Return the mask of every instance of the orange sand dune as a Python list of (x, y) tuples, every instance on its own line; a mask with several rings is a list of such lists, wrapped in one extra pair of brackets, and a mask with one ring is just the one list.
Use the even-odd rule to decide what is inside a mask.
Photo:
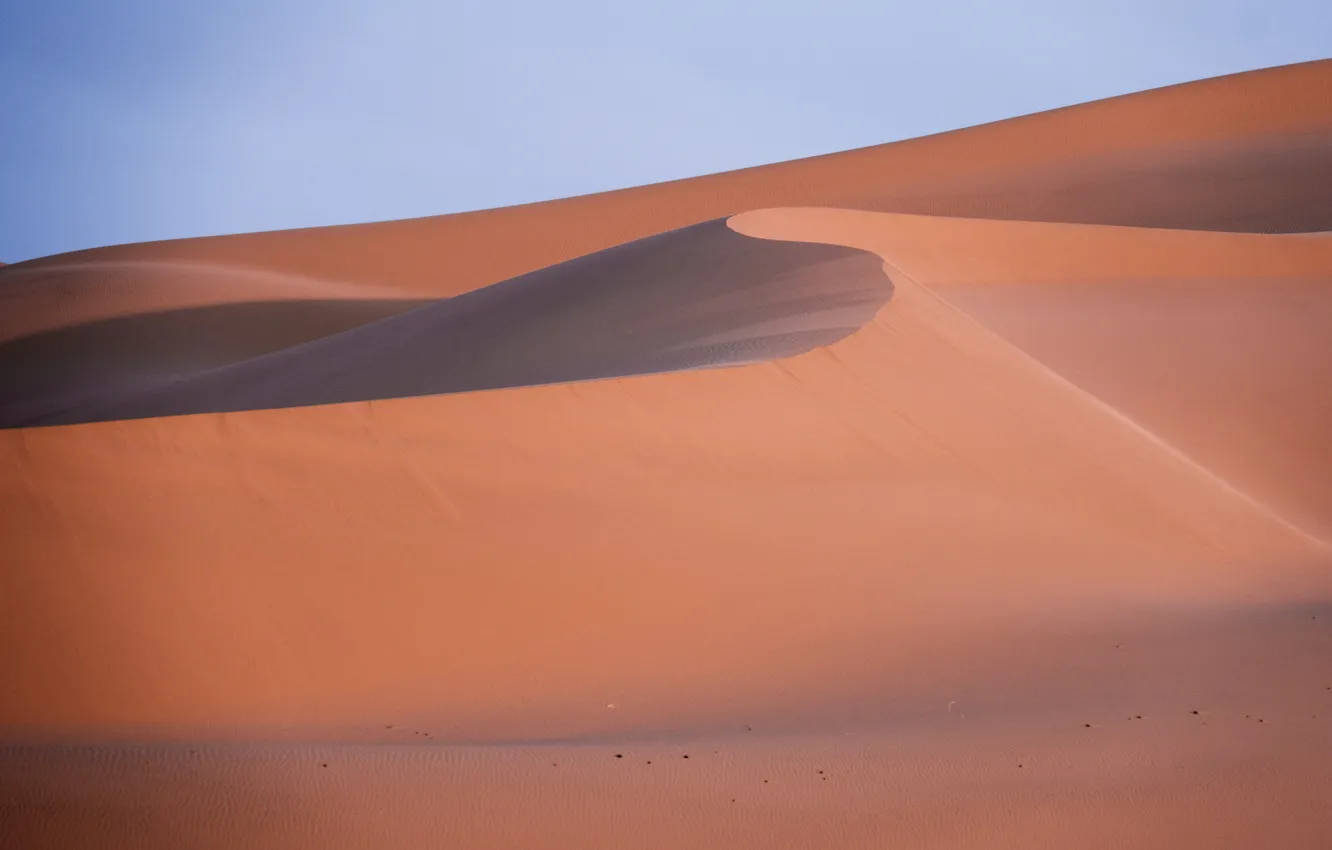
[(871, 319), (892, 292), (875, 254), (830, 246), (756, 239), (740, 235), (718, 220), (640, 240), (448, 299), (427, 301), (311, 300), (232, 304), (153, 313), (89, 323), (0, 344), (0, 427), (285, 407), (557, 383), (741, 363), (797, 354), (850, 335)]
[[(1018, 623), (1024, 628), (1145, 604), (1182, 606), (1295, 601), (1328, 584), (1319, 546), (931, 295), (906, 284), (870, 326), (830, 348), (773, 364), (578, 384), (350, 405), (5, 432), (4, 531), (17, 555), (4, 587), (5, 725), (77, 731), (138, 723), (160, 728), (390, 723), (403, 716), (432, 716), (457, 738), (545, 737), (600, 732), (606, 722), (644, 729), (739, 721), (728, 704), (782, 705), (778, 695), (855, 690), (866, 678), (906, 674), (922, 642), (974, 654)], [(621, 692), (651, 694), (649, 714), (605, 713)]]
[[(4, 573), (5, 727), (22, 736), (399, 740), (406, 749), (259, 747), (118, 749), (11, 751), (0, 789), (25, 845), (109, 835), (129, 845), (354, 846), (373, 834), (404, 847), (449, 840), (476, 846), (621, 844), (644, 829), (670, 847), (722, 832), (738, 846), (819, 845), (832, 829), (846, 846), (1060, 846), (1090, 828), (1114, 844), (1169, 847), (1185, 841), (1317, 847), (1330, 826), (1317, 804), (1327, 773), (1329, 572), (1323, 548), (908, 280), (872, 325), (835, 346), (778, 364), (436, 398), (6, 432), (5, 516), (23, 568)], [(572, 737), (605, 741), (567, 749), (439, 749), (436, 743)], [(149, 800), (174, 812), (131, 831), (120, 826)], [(280, 825), (261, 814), (270, 799), (287, 800)], [(581, 802), (611, 795), (619, 819)], [(524, 813), (496, 820), (493, 807), (515, 805)], [(75, 811), (72, 794), (103, 802)]]
[(1332, 230), (1332, 210), (1326, 202), (1332, 181), (1332, 59), (1178, 85), (932, 136), (791, 162), (546, 203), (395, 222), (183, 240), (102, 248), (18, 264), (12, 271), (36, 265), (145, 260), (240, 265), (319, 279), (400, 287), (425, 295), (451, 295), (658, 232), (761, 207), (816, 205), (915, 213), (1193, 228), (1274, 231)]
[(968, 220), (823, 210), (774, 210), (749, 213), (732, 220), (732, 227), (750, 234), (830, 242), (877, 251), (897, 274), (927, 286), (1044, 363), (1292, 521), (1332, 541), (1332, 399), (1326, 390), (1332, 383), (1332, 241), (1322, 237), (1206, 233), (1078, 225)]
[[(1326, 317), (1332, 248), (1326, 236), (1176, 231), (1106, 224), (1259, 229), (1323, 229), (1332, 63), (1313, 63), (1166, 89), (897, 145), (570, 201), (416, 221), (99, 249), (48, 263), (183, 262), (433, 297), (455, 295), (639, 237), (729, 213), (734, 234), (799, 255), (822, 243), (877, 253), (893, 294), (859, 330), (797, 355), (700, 369), (446, 395), (0, 430), (0, 739), (0, 846), (221, 847), (1241, 847), (1326, 848), (1332, 832), (1332, 566), (1327, 505)], [(710, 340), (766, 327), (772, 287), (716, 283), (734, 325), (718, 330), (707, 293), (651, 301), (654, 322)], [(97, 318), (149, 315), (191, 283), (165, 281), (107, 299), (46, 339), (65, 365), (87, 340)], [(582, 302), (549, 288), (499, 285), (514, 310), (555, 332), (535, 353), (561, 354), (594, 331), (541, 323)], [(808, 329), (848, 279), (804, 272), (786, 282), (807, 312), (781, 318)], [(735, 276), (714, 254), (685, 239), (655, 269)], [(363, 326), (303, 346), (374, 337), (335, 377), (407, 336)], [(634, 273), (597, 295), (631, 300), (669, 276)], [(28, 315), (61, 315), (62, 301), (37, 294)], [(4, 269), (0, 284), (41, 268), (38, 261)], [(797, 202), (872, 209), (756, 209)], [(599, 253), (572, 268), (613, 268)]]

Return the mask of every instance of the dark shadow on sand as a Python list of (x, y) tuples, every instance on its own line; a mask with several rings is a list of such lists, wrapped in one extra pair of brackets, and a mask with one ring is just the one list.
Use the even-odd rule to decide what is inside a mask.
[[(29, 415), (0, 412), (0, 425), (10, 427), (275, 408), (417, 396), (627, 376), (783, 358), (838, 341), (863, 326), (891, 298), (892, 286), (877, 255), (845, 247), (754, 239), (729, 230), (724, 220), (715, 220), (629, 243), (336, 333), (236, 362), (173, 374), (124, 376), (112, 369), (97, 373), (95, 382), (69, 365), (76, 357), (97, 358), (99, 349), (125, 347), (115, 328), (62, 330), (64, 342), (36, 337), (22, 342), (30, 348), (46, 350), (46, 362), (62, 364), (48, 388), (101, 382), (101, 395), (53, 406), (48, 395), (45, 412), (34, 412), (32, 394), (41, 395), (42, 379), (25, 378)], [(190, 334), (154, 325), (155, 355), (179, 363), (172, 345), (188, 346)], [(276, 305), (245, 305), (257, 311), (247, 321), (277, 327), (303, 319), (261, 317), (262, 309), (290, 309)], [(158, 314), (152, 322), (168, 323), (187, 314), (196, 325), (211, 308)], [(233, 332), (242, 336), (251, 333), (244, 323)]]

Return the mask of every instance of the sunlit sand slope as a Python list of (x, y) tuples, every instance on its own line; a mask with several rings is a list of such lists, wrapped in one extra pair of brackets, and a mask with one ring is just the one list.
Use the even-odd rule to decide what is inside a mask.
[(1166, 89), (879, 148), (567, 201), (432, 219), (99, 249), (0, 269), (0, 382), (11, 426), (0, 437), (0, 847), (398, 847), (1327, 848), (1332, 826), (1332, 581), (1327, 334), (1332, 243), (1326, 235), (1211, 232), (1327, 229), (1332, 63), (1312, 63)]
[(823, 240), (879, 251), (897, 271), (923, 284), (1079, 386), (1297, 525), (1332, 540), (1332, 405), (1332, 334), (1332, 240), (1319, 236), (1266, 236), (900, 216), (842, 211), (758, 211), (732, 220), (739, 230)]
[[(1327, 582), (1319, 544), (1262, 504), (1131, 423), (910, 279), (869, 325), (830, 347), (774, 363), (587, 383), (329, 407), (15, 431), (5, 433), (4, 530), (16, 556), (5, 569), (6, 723), (54, 728), (392, 722), (400, 714), (437, 716), (455, 736), (540, 736), (595, 732), (609, 722), (647, 729), (733, 719), (736, 702), (780, 708), (781, 696), (853, 691), (919, 664), (921, 644), (953, 648), (961, 658), (992, 647), (1003, 629), (1130, 607), (1300, 601)], [(621, 690), (652, 694), (648, 716), (604, 711)]]

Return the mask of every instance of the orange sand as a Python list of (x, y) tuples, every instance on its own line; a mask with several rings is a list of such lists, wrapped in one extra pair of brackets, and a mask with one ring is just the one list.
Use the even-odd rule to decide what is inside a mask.
[(1332, 339), (1325, 330), (1332, 318), (1332, 240), (1319, 236), (1277, 236), (903, 216), (832, 210), (776, 210), (750, 212), (731, 221), (740, 232), (846, 245), (879, 252), (898, 280), (923, 284), (1195, 460), (1298, 525), (1332, 541), (1332, 400), (1323, 388), (1332, 386)]
[[(236, 295), (223, 276), (254, 283), (243, 298), (333, 298), (326, 282), (413, 297), (450, 295), (673, 226), (732, 212), (731, 229), (756, 238), (846, 245), (879, 253), (895, 290), (871, 323), (836, 344), (781, 361), (611, 380), (352, 404), (0, 431), (0, 682), (0, 823), (14, 846), (491, 847), (1326, 847), (1332, 836), (1332, 588), (1325, 386), (1332, 345), (1306, 318), (1328, 309), (1332, 239), (1105, 226), (1109, 223), (1216, 227), (1322, 221), (1277, 167), (1297, 138), (1317, 149), (1332, 127), (1332, 63), (1313, 63), (1166, 89), (880, 148), (569, 201), (409, 222), (129, 246), (6, 267), (0, 284), (53, 267), (90, 300), (20, 296), (23, 332)], [(1126, 169), (1249, 168), (1263, 150), (1267, 180), (1220, 181), (1228, 207), (1160, 178), (1097, 194)], [(126, 262), (213, 264), (204, 283), (93, 284), (70, 269)], [(1173, 306), (1169, 327), (1148, 327), (1165, 297), (1208, 304), (1210, 320)], [(758, 208), (809, 203), (898, 211)], [(1153, 351), (1170, 358), (1162, 378), (1151, 372)]]
[[(454, 215), (370, 224), (191, 239), (94, 249), (13, 265), (7, 273), (35, 266), (150, 260), (242, 266), (324, 280), (398, 287), (429, 295), (455, 294), (640, 237), (702, 221), (764, 207), (814, 205), (939, 215), (1268, 231), (1332, 230), (1332, 212), (1326, 201), (1332, 177), (1332, 59), (1173, 86), (917, 139), (796, 161), (558, 201)], [(1194, 175), (1183, 187), (1172, 182), (1188, 173)]]

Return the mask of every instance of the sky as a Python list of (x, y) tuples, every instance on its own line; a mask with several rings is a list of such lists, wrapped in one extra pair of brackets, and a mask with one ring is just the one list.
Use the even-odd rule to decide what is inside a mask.
[(702, 174), (898, 140), (1187, 80), (1332, 56), (1332, 4), (1322, 0), (821, 0), (614, 0), (213, 0), (0, 0), (0, 261), (14, 261), (105, 244), (421, 216), (524, 203)]

